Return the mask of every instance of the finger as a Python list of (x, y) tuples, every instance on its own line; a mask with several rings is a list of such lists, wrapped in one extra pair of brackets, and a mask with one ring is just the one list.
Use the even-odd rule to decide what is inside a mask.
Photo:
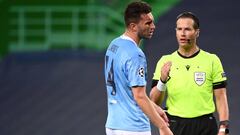
[(159, 107), (157, 110), (158, 114), (162, 117), (164, 121), (168, 124), (169, 120), (165, 112)]
[(163, 112), (163, 117), (166, 122), (167, 122), (168, 124), (169, 120), (166, 114), (164, 113)]
[(167, 65), (168, 68), (170, 69), (172, 65), (172, 62), (169, 62)]
[(173, 62), (169, 61), (165, 63), (164, 64), (163, 66), (165, 70), (169, 71), (172, 65), (172, 63)]
[(171, 61), (167, 61), (165, 64), (168, 66), (171, 66), (172, 64), (172, 62)]

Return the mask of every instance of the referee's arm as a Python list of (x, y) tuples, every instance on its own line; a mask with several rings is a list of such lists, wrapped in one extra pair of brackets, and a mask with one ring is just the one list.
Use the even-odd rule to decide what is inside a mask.
[(159, 91), (156, 86), (157, 86), (158, 81), (161, 81), (159, 80), (152, 80), (152, 88), (150, 92), (150, 99), (155, 103), (160, 106), (161, 106), (164, 100), (165, 96), (165, 91)]
[[(219, 117), (219, 121), (229, 120), (229, 111), (227, 98), (226, 89), (227, 88), (223, 87), (221, 88), (216, 88), (214, 89), (214, 93), (216, 101), (216, 105)], [(225, 125), (220, 125), (223, 126)], [(222, 127), (225, 128), (227, 127)]]

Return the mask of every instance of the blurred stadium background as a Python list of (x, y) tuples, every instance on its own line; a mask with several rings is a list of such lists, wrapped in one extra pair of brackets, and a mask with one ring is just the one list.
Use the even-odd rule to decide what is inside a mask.
[[(123, 11), (126, 5), (131, 0), (124, 0), (120, 1), (112, 0), (71, 0), (67, 1), (61, 0), (17, 0), (0, 0), (0, 38), (0, 135), (105, 135), (104, 123), (107, 115), (106, 98), (103, 73), (104, 52), (110, 41), (124, 31), (123, 15)], [(145, 0), (152, 5), (157, 27), (155, 34), (151, 40), (143, 41), (143, 49), (146, 54), (148, 61), (149, 78), (148, 79), (148, 91), (149, 93), (152, 75), (156, 63), (161, 56), (177, 49), (177, 45), (175, 37), (175, 18), (180, 12), (187, 11), (191, 11), (197, 14), (200, 19), (201, 31), (199, 41), (200, 48), (217, 54), (222, 60), (223, 64), (228, 76), (228, 94), (230, 110), (230, 117), (231, 123), (230, 130), (232, 135), (236, 135), (239, 131), (238, 126), (240, 122), (237, 116), (240, 114), (239, 101), (239, 68), (240, 62), (236, 59), (240, 58), (239, 51), (240, 34), (239, 29), (240, 20), (239, 9), (240, 1), (234, 0), (230, 1), (220, 0), (203, 1), (191, 0)], [(153, 135), (157, 135), (157, 131), (153, 125)]]

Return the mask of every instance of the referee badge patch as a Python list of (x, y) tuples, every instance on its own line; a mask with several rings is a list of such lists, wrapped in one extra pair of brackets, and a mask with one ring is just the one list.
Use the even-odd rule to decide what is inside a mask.
[(202, 86), (200, 85), (204, 84), (206, 76), (206, 73), (204, 72), (195, 72), (194, 75), (194, 79), (197, 85)]
[(138, 74), (140, 77), (144, 77), (145, 72), (144, 74), (144, 68), (142, 66), (140, 69), (139, 67)]

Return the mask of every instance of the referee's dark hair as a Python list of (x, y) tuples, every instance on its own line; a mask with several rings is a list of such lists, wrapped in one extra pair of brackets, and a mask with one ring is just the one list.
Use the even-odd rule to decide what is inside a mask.
[(127, 25), (128, 27), (130, 23), (138, 23), (140, 21), (142, 13), (143, 14), (147, 14), (151, 12), (152, 10), (151, 6), (145, 2), (141, 1), (136, 1), (138, 2), (133, 2), (129, 4), (128, 5), (126, 9), (125, 8), (124, 18), (126, 27)]
[(200, 27), (199, 20), (197, 16), (191, 12), (184, 12), (180, 14), (179, 14), (176, 19), (176, 21), (181, 18), (189, 18), (193, 19), (194, 23), (193, 28), (195, 29), (199, 29)]

